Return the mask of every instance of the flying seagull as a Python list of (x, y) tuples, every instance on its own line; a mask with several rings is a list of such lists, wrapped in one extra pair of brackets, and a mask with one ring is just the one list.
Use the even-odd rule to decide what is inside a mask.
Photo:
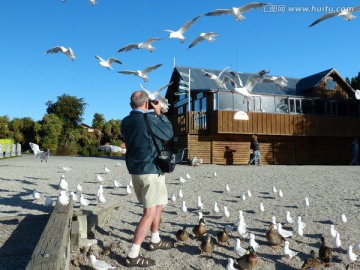
[(193, 40), (189, 47), (190, 48), (194, 47), (196, 45), (200, 42), (206, 40), (210, 42), (212, 42), (216, 39), (213, 38), (219, 35), (218, 34), (213, 32), (209, 32), (207, 33), (201, 33), (197, 38)]
[(149, 52), (153, 52), (156, 49), (152, 45), (153, 42), (158, 41), (163, 39), (165, 38), (150, 38), (150, 39), (144, 42), (136, 43), (131, 43), (121, 48), (117, 51), (117, 53), (125, 51), (126, 52), (135, 49), (145, 49), (151, 51)]
[(356, 18), (356, 16), (352, 15), (352, 13), (357, 11), (360, 10), (360, 5), (349, 8), (340, 11), (330, 12), (320, 17), (312, 23), (309, 27), (311, 27), (326, 19), (327, 19), (338, 16), (342, 16), (344, 20), (346, 20), (351, 21), (351, 20)]
[(104, 67), (109, 70), (114, 68), (112, 68), (112, 63), (124, 64), (122, 62), (115, 58), (111, 57), (110, 57), (106, 60), (105, 60), (99, 56), (96, 55), (95, 58), (96, 58), (101, 61), (98, 63), (103, 67)]
[(139, 77), (143, 78), (144, 82), (148, 82), (149, 80), (148, 76), (146, 75), (150, 72), (162, 66), (162, 64), (158, 64), (156, 65), (147, 67), (146, 69), (142, 70), (131, 71), (131, 70), (118, 71), (118, 73), (127, 74), (132, 74)]
[(221, 89), (227, 89), (226, 85), (227, 83), (232, 81), (230, 77), (225, 75), (221, 80), (221, 75), (230, 67), (226, 67), (217, 75), (213, 73), (202, 70), (204, 72), (204, 76), (208, 77), (212, 80), (213, 80), (217, 87)]
[(89, 0), (89, 3), (94, 6), (95, 5), (98, 3), (94, 0)]
[(203, 14), (206, 16), (211, 16), (228, 15), (233, 15), (237, 21), (239, 21), (245, 19), (245, 18), (243, 15), (243, 13), (248, 11), (251, 9), (256, 9), (260, 7), (263, 7), (269, 4), (267, 3), (252, 2), (252, 3), (247, 4), (237, 8), (235, 7), (234, 7), (230, 9), (216, 9), (216, 10)]
[(29, 142), (31, 148), (33, 152), (35, 157), (39, 157), (42, 163), (43, 159), (46, 163), (50, 155), (50, 151), (48, 148), (46, 152), (41, 150), (40, 151), (39, 145), (30, 142), (30, 144)]
[(238, 84), (231, 80), (231, 84), (232, 83), (234, 87), (234, 91), (237, 92), (246, 97), (249, 97), (254, 96), (251, 93), (253, 89), (257, 84), (261, 84), (264, 80), (264, 75), (268, 73), (270, 71), (266, 70), (262, 70), (256, 74), (249, 76), (246, 82), (245, 87), (238, 73), (232, 72), (229, 73), (233, 76), (236, 76), (237, 73), (238, 83)]
[(73, 50), (69, 47), (70, 48), (66, 48), (62, 46), (56, 46), (46, 51), (45, 54), (47, 54), (51, 53), (51, 54), (55, 53), (59, 53), (59, 52), (63, 53), (70, 58), (71, 61), (74, 61), (76, 57), (75, 56)]
[(163, 30), (163, 31), (171, 33), (169, 34), (169, 38), (174, 38), (178, 39), (182, 42), (183, 42), (187, 39), (182, 35), (190, 28), (191, 25), (197, 21), (197, 19), (201, 17), (202, 16), (198, 16), (190, 20), (183, 25), (177, 31), (171, 30)]
[(170, 83), (159, 88), (155, 91), (152, 94), (144, 85), (140, 84), (141, 88), (147, 93), (150, 100), (153, 100), (158, 99), (160, 102), (161, 106), (161, 110), (164, 114), (165, 113), (168, 111), (170, 104), (168, 103), (168, 99), (161, 95), (160, 94), (161, 91), (166, 88), (172, 84), (172, 82), (170, 82)]

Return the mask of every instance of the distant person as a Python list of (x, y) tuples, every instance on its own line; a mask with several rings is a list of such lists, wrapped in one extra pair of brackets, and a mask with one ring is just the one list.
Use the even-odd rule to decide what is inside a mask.
[(358, 165), (358, 141), (356, 137), (355, 137), (352, 142), (351, 145), (351, 149), (352, 159), (350, 163), (350, 165)]
[(259, 143), (256, 135), (253, 135), (253, 137), (250, 145), (250, 149), (254, 150), (253, 151), (253, 153), (248, 163), (248, 165), (255, 164), (256, 158), (258, 162), (258, 166), (261, 166), (261, 157), (259, 149)]
[[(165, 249), (172, 249), (175, 244), (161, 239), (159, 233), (160, 224), (163, 207), (168, 201), (168, 194), (165, 179), (165, 174), (162, 173), (156, 162), (158, 155), (156, 148), (146, 126), (145, 115), (154, 134), (155, 139), (159, 146), (165, 141), (170, 140), (173, 136), (173, 130), (171, 124), (165, 115), (161, 114), (161, 102), (157, 103), (150, 101), (145, 91), (136, 91), (131, 95), (130, 104), (132, 110), (129, 115), (124, 118), (121, 123), (121, 130), (126, 146), (126, 153), (125, 158), (128, 171), (131, 175), (136, 196), (138, 200), (143, 206), (143, 211), (142, 216), (134, 232), (134, 236), (132, 245), (125, 262), (126, 267), (146, 267), (155, 265), (155, 261), (140, 255), (140, 251), (141, 245), (150, 230), (151, 234), (150, 241), (150, 250)], [(148, 112), (150, 108), (154, 109), (152, 113)]]
[(231, 150), (229, 146), (225, 146), (224, 158), (225, 158), (226, 165), (233, 165), (233, 153), (237, 151), (235, 150)]

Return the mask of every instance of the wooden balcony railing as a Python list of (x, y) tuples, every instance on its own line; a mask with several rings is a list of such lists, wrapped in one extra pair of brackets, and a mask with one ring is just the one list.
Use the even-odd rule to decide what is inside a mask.
[(287, 114), (278, 114), (249, 112), (249, 121), (234, 120), (235, 111), (215, 111), (207, 113), (205, 112), (197, 112), (191, 111), (181, 115), (175, 116), (172, 121), (175, 135), (188, 134), (216, 134), (220, 133), (235, 134), (262, 134), (271, 135), (294, 136), (303, 136), (356, 137), (360, 136), (360, 118), (356, 117), (323, 116), (315, 115)]

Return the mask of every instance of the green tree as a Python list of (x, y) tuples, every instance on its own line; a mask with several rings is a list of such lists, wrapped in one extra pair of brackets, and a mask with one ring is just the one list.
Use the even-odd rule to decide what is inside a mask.
[(31, 142), (35, 142), (34, 137), (35, 137), (34, 128), (35, 123), (33, 119), (29, 117), (25, 117), (23, 118), (22, 119), (23, 123), (23, 127), (21, 131), (24, 137), (24, 139), (22, 145), (22, 150), (25, 151), (30, 149), (30, 147), (29, 143)]
[(356, 90), (357, 89), (359, 89), (360, 91), (360, 73), (359, 71), (357, 76), (350, 79), (347, 76), (345, 80), (347, 81), (346, 82), (350, 84), (352, 88)]
[(10, 122), (10, 128), (12, 132), (14, 140), (17, 143), (21, 143), (21, 145), (24, 141), (24, 136), (22, 132), (24, 125), (23, 119), (17, 118), (13, 118)]
[(47, 114), (54, 114), (64, 121), (65, 129), (66, 130), (69, 128), (76, 128), (81, 122), (84, 111), (87, 104), (85, 103), (83, 98), (79, 98), (65, 94), (61, 95), (63, 96), (58, 96), (57, 102), (48, 101), (46, 102), (47, 108)]
[(103, 130), (105, 123), (106, 122), (104, 117), (103, 114), (95, 113), (93, 119), (92, 123), (92, 127), (96, 129)]
[(9, 118), (6, 114), (5, 116), (0, 116), (0, 139), (7, 138), (8, 138), (10, 131), (10, 127), (9, 129), (10, 123)]
[(42, 145), (44, 149), (50, 149), (50, 153), (54, 153), (57, 151), (57, 147), (61, 136), (64, 122), (56, 115), (54, 114), (47, 114), (43, 117), (42, 124), (43, 137), (43, 141)]

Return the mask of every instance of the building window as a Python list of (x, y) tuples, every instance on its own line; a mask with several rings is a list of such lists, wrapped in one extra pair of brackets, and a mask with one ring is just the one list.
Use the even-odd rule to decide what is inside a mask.
[(288, 98), (281, 97), (277, 97), (275, 98), (276, 108), (276, 113), (289, 113), (289, 109)]
[(275, 98), (272, 96), (262, 96), (261, 101), (262, 108), (262, 112), (273, 113), (275, 113)]
[(315, 100), (314, 101), (314, 114), (317, 115), (325, 115), (325, 104), (324, 100), (317, 99)]
[(329, 77), (325, 79), (325, 89), (328, 90), (336, 90), (336, 85), (333, 79)]
[(301, 106), (302, 110), (302, 113), (305, 114), (313, 114), (314, 110), (313, 109), (313, 101), (310, 99), (302, 99), (301, 101), (302, 107)]
[(232, 93), (219, 92), (218, 95), (218, 105), (219, 103), (218, 109), (221, 110), (233, 110), (233, 97)]

